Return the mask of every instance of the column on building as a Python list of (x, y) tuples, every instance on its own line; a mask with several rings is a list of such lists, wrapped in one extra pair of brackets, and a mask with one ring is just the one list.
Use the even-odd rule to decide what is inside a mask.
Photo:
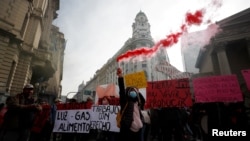
[(231, 74), (231, 71), (229, 63), (226, 52), (225, 48), (226, 50), (226, 44), (224, 43), (218, 43), (220, 44), (216, 44), (215, 48), (217, 53), (218, 61), (220, 69), (220, 73), (223, 74)]
[(247, 47), (249, 58), (250, 56), (250, 38), (248, 38), (246, 39), (247, 43)]

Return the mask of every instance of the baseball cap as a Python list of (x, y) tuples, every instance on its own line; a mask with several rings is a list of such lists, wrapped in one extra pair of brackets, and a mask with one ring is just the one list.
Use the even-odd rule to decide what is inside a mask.
[(62, 102), (62, 100), (58, 98), (57, 99), (56, 97), (55, 102)]
[(34, 89), (34, 86), (32, 84), (29, 84), (25, 85), (24, 89)]

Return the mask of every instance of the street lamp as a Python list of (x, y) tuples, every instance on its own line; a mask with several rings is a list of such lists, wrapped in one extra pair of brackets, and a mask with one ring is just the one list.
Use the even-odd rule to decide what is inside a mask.
[(35, 98), (38, 99), (39, 97), (40, 87), (40, 83), (36, 82), (38, 83), (35, 83), (34, 87), (35, 85)]
[(46, 89), (48, 86), (49, 85), (48, 82), (44, 82), (40, 83), (39, 82), (35, 83), (34, 87), (35, 85), (35, 95), (38, 99), (40, 95), (40, 93), (45, 94), (46, 93)]

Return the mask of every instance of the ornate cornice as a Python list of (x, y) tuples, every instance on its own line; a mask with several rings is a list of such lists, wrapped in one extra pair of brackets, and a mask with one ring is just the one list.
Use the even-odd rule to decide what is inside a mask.
[(244, 26), (246, 27), (242, 26), (244, 27), (233, 28), (222, 30), (222, 32), (221, 32), (217, 35), (216, 36), (215, 41), (218, 42), (225, 41), (236, 40), (242, 38), (247, 38), (245, 37), (249, 38), (250, 36), (250, 26)]

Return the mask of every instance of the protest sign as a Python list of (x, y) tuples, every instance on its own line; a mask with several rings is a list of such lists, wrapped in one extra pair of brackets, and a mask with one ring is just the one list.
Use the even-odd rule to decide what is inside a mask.
[(236, 75), (225, 75), (221, 76), (214, 76), (197, 78), (193, 79), (193, 83), (195, 99), (196, 102), (231, 102), (242, 101), (243, 99), (242, 95)]
[(133, 87), (137, 87), (138, 89), (141, 88), (145, 88), (147, 85), (147, 80), (145, 76), (144, 71), (140, 71), (142, 72), (138, 72), (130, 74), (125, 75), (124, 78), (125, 83), (126, 87), (132, 86)]
[(70, 133), (89, 133), (90, 127), (91, 114), (90, 113), (91, 109), (87, 109), (79, 110), (81, 109), (76, 109), (74, 110), (57, 110), (56, 115), (55, 124), (53, 130), (53, 132)]
[(105, 131), (119, 132), (121, 130), (117, 127), (116, 122), (116, 115), (118, 112), (120, 108), (120, 106), (110, 105), (94, 105), (92, 106), (91, 117), (91, 129), (97, 129)]
[(110, 84), (100, 85), (96, 87), (96, 91), (95, 104), (98, 104), (99, 99), (105, 97), (103, 96), (114, 97), (118, 98), (119, 96), (119, 87), (116, 85), (112, 83)]
[(160, 81), (148, 82), (147, 87), (147, 99), (145, 108), (152, 108), (171, 107), (187, 107), (192, 105), (191, 93), (190, 92), (189, 81), (186, 77), (185, 79), (168, 80)]

